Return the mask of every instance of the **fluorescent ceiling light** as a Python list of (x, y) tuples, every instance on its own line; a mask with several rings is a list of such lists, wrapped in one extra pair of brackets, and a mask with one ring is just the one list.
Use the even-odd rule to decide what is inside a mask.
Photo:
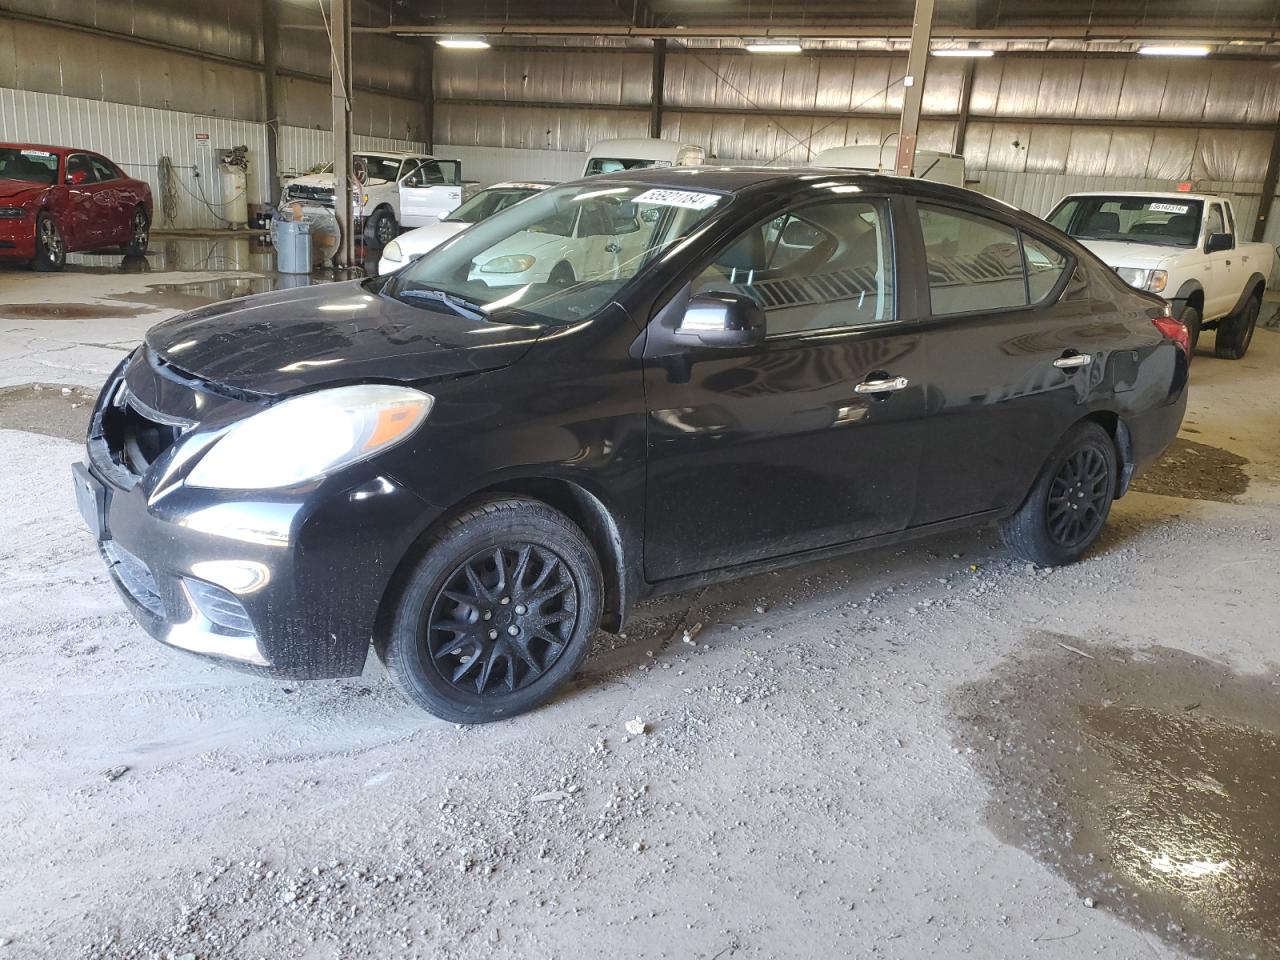
[(1141, 47), (1138, 52), (1142, 55), (1153, 56), (1196, 57), (1206, 56), (1211, 53), (1211, 48), (1203, 45), (1193, 45), (1189, 46), (1177, 45), (1147, 45)]
[(932, 50), (931, 54), (936, 57), (969, 58), (988, 58), (994, 56), (994, 51), (989, 49), (977, 48), (941, 48)]
[(450, 49), (464, 49), (473, 50), (490, 48), (490, 44), (486, 41), (482, 39), (463, 39), (443, 38), (437, 40), (437, 44), (442, 47)]
[(803, 49), (802, 45), (798, 43), (749, 43), (744, 47), (747, 51), (752, 53), (779, 54), (783, 53), (788, 54), (800, 53)]

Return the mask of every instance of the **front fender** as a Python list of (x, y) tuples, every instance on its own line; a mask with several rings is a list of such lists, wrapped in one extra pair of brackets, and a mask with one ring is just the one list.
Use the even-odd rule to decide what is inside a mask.
[(1191, 279), (1184, 282), (1169, 300), (1171, 312), (1175, 318), (1180, 319), (1183, 312), (1192, 296), (1198, 293), (1203, 303), (1203, 288), (1198, 281)]

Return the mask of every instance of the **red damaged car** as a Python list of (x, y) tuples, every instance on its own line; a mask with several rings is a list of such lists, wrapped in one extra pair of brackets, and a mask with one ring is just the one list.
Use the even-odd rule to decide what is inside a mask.
[(60, 147), (0, 143), (0, 259), (28, 261), (35, 270), (61, 270), (68, 252), (118, 247), (128, 255), (142, 255), (147, 249), (153, 206), (149, 185), (125, 174), (111, 161), (91, 151)]

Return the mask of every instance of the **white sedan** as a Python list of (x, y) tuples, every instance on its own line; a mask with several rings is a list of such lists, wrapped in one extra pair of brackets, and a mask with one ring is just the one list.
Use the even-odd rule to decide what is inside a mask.
[(505, 182), (486, 188), (452, 211), (442, 216), (439, 221), (407, 232), (387, 244), (383, 250), (378, 268), (379, 275), (385, 275), (399, 269), (416, 257), (433, 249), (473, 224), (479, 222), (553, 185), (545, 182)]

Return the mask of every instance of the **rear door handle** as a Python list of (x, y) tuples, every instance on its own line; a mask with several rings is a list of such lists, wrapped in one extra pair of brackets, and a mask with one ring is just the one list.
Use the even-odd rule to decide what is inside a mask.
[(1052, 362), (1054, 366), (1061, 369), (1069, 369), (1081, 367), (1091, 364), (1093, 359), (1090, 355), (1078, 353), (1072, 353), (1059, 357)]
[(856, 394), (872, 394), (901, 391), (909, 385), (909, 379), (899, 376), (890, 378), (865, 380), (855, 385), (853, 389)]

